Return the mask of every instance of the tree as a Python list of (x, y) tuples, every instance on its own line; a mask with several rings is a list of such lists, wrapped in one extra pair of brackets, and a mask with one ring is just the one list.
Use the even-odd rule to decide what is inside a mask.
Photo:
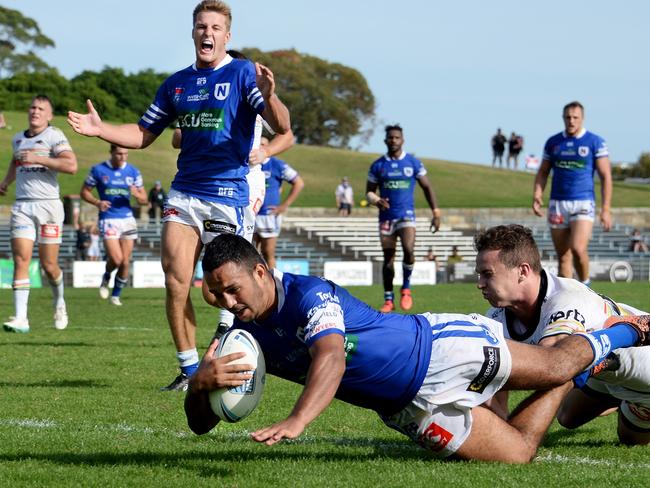
[(0, 6), (0, 76), (11, 76), (15, 74), (25, 72), (30, 73), (53, 71), (51, 67), (36, 55), (30, 48), (43, 48), (55, 46), (54, 41), (42, 33), (36, 21), (28, 17), (23, 16), (19, 11), (10, 9)]
[(353, 137), (359, 137), (363, 140), (369, 138), (372, 133), (375, 107), (375, 99), (364, 77), (356, 70), (338, 63), (333, 63), (292, 50), (264, 52), (254, 48), (248, 48), (241, 51), (252, 60), (266, 65), (274, 72), (277, 90), (279, 95), (291, 111), (292, 128), (298, 143), (348, 148)]

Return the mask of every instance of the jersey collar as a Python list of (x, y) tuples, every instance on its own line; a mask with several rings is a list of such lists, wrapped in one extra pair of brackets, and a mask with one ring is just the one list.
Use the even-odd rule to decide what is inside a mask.
[(386, 160), (400, 160), (404, 159), (407, 153), (403, 150), (402, 151), (398, 157), (396, 158), (391, 158), (387, 152), (384, 156)]
[(108, 168), (114, 171), (119, 170), (121, 170), (125, 168), (127, 164), (126, 160), (120, 167), (116, 168), (113, 167), (110, 160), (108, 159), (103, 162), (108, 166)]
[(573, 137), (577, 139), (581, 138), (584, 136), (587, 131), (584, 127), (583, 127), (579, 133), (575, 136), (570, 136), (565, 132), (567, 131), (563, 131), (563, 136), (566, 138)]
[[(518, 333), (514, 326), (514, 322), (516, 319), (515, 315), (508, 308), (504, 309), (507, 329), (512, 339), (518, 341), (525, 341), (533, 335), (537, 327), (536, 326), (531, 329), (526, 330), (523, 334)], [(547, 295), (548, 285), (549, 281), (545, 270), (542, 268), (540, 275), (540, 287), (535, 307), (536, 307), (534, 324), (539, 324), (539, 320), (541, 315), (541, 308)]]
[(285, 293), (283, 283), (283, 272), (274, 267), (273, 271), (273, 275), (276, 285), (276, 290), (278, 301), (277, 309), (276, 312), (280, 312), (285, 302)]
[[(228, 53), (224, 58), (216, 67), (212, 68), (212, 72), (218, 70), (231, 62), (233, 59)], [(192, 65), (193, 70), (196, 71), (207, 71), (208, 69), (209, 68), (203, 69), (197, 68), (196, 63), (195, 61)]]

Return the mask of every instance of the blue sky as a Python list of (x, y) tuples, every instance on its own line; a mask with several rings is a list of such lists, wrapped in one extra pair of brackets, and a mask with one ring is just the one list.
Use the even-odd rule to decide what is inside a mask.
[[(331, 0), (327, 2), (231, 0), (233, 19), (231, 48), (256, 47), (265, 50), (290, 48), (356, 68), (365, 76), (376, 98), (378, 124), (373, 137), (361, 150), (383, 153), (383, 124), (398, 122), (404, 127), (407, 150), (421, 156), (486, 164), (491, 160), (489, 141), (496, 128), (523, 133), (526, 143), (525, 152), (539, 155), (547, 137), (562, 130), (561, 107), (576, 98), (586, 106), (585, 126), (607, 139), (613, 161), (635, 161), (642, 151), (649, 151), (650, 77), (647, 49), (650, 44), (650, 2), (589, 0), (530, 2), (505, 0), (442, 2), (435, 1)], [(107, 64), (131, 72), (147, 68), (171, 72), (192, 63), (191, 14), (195, 0), (107, 0), (102, 3), (76, 0), (3, 0), (1, 5), (19, 10), (37, 21), (46, 35), (56, 41), (56, 47), (38, 53), (68, 78), (86, 69), (99, 70)]]

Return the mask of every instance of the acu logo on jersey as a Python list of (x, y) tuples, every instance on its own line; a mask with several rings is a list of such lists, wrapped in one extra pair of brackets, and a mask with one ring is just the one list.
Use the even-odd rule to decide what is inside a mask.
[(230, 83), (219, 83), (215, 85), (214, 91), (214, 95), (217, 100), (224, 100), (228, 97), (230, 90)]

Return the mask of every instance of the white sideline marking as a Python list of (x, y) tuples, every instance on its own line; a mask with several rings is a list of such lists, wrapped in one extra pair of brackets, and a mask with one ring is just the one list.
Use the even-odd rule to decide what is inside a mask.
[(152, 328), (134, 327), (123, 326), (111, 327), (84, 327), (72, 326), (73, 329), (78, 330), (76, 329), (97, 330), (118, 330), (123, 331), (121, 330), (132, 331), (152, 331), (157, 330)]
[(52, 428), (57, 427), (57, 423), (52, 420), (46, 419), (4, 419), (0, 420), (0, 425), (14, 426), (18, 427), (33, 428), (39, 429), (44, 428)]
[(610, 461), (602, 459), (593, 459), (586, 457), (579, 457), (575, 458), (562, 455), (552, 454), (546, 455), (535, 457), (536, 462), (558, 463), (567, 464), (582, 464), (596, 466), (606, 466), (630, 468), (637, 468), (650, 469), (650, 464), (646, 463), (637, 464), (633, 463), (624, 463), (616, 461)]

